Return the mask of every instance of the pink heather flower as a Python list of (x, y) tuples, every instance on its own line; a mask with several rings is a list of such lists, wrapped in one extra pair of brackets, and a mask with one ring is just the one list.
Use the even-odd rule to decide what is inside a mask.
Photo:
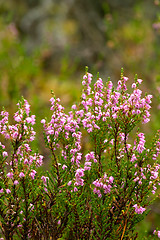
[(29, 115), (30, 107), (30, 106), (27, 101), (28, 100), (24, 100), (25, 104), (25, 108), (27, 115)]
[(33, 126), (35, 123), (35, 115), (30, 116), (32, 117), (27, 117), (26, 120), (27, 123), (31, 123)]
[(80, 168), (82, 169), (77, 169), (76, 172), (75, 176), (77, 177), (81, 177), (84, 176), (84, 169)]
[(83, 77), (84, 80), (87, 79), (87, 75), (85, 74)]
[(158, 172), (152, 171), (151, 170), (151, 174), (152, 174), (150, 178), (151, 179), (156, 179), (158, 176)]
[(85, 93), (84, 92), (82, 95), (82, 99), (84, 99), (85, 101), (86, 97)]
[(42, 155), (38, 155), (36, 160), (36, 164), (37, 166), (41, 166), (43, 163), (43, 156)]
[(12, 179), (13, 177), (13, 172), (9, 172), (7, 175), (8, 178)]
[(87, 83), (84, 81), (82, 81), (82, 85), (85, 85)]
[(62, 167), (63, 170), (68, 167), (64, 164)]
[(14, 183), (14, 185), (18, 185), (19, 184), (18, 180), (15, 180)]
[(76, 178), (76, 182), (74, 184), (75, 186), (79, 186), (79, 185), (83, 186), (84, 184), (84, 179), (78, 178)]
[(48, 192), (48, 190), (45, 186), (44, 188), (44, 191), (47, 192)]
[(47, 182), (48, 179), (49, 181), (49, 178), (44, 176), (42, 176), (41, 179), (45, 185)]
[(136, 88), (136, 83), (133, 83), (132, 86), (132, 88)]
[(74, 187), (74, 192), (77, 192), (78, 191), (77, 187)]
[(42, 124), (45, 124), (46, 122), (45, 118), (44, 120), (43, 118), (41, 121)]
[(149, 122), (151, 120), (149, 118), (145, 118), (145, 115), (142, 122), (144, 124), (145, 124)]
[(139, 142), (137, 146), (137, 151), (140, 153), (142, 153), (145, 148), (144, 146), (145, 142), (145, 140), (144, 133), (140, 133), (138, 134), (139, 140)]
[(114, 119), (117, 118), (117, 114), (115, 112), (112, 116)]
[(72, 181), (69, 181), (67, 185), (70, 186), (72, 183)]
[(25, 174), (22, 172), (20, 172), (19, 176), (20, 178), (25, 177)]
[(53, 97), (48, 101), (50, 101), (53, 106), (55, 102), (55, 98)]
[(137, 81), (140, 85), (141, 84), (143, 80), (141, 79), (137, 79)]
[(112, 183), (113, 183), (114, 179), (113, 176), (110, 176), (109, 178), (109, 182)]
[(3, 193), (4, 190), (2, 189), (4, 188), (0, 189), (0, 193)]
[(0, 141), (0, 147), (1, 145), (2, 149), (5, 149), (5, 147)]
[(124, 82), (128, 81), (128, 77), (123, 77)]
[(34, 205), (30, 203), (30, 210), (31, 212), (34, 208)]
[(8, 157), (8, 153), (5, 151), (2, 153), (3, 157)]
[(160, 231), (158, 230), (159, 231), (154, 230), (153, 233), (153, 234), (158, 236), (159, 239), (160, 237)]
[(153, 96), (151, 95), (147, 95), (146, 97), (146, 101), (147, 103), (151, 103), (151, 98), (153, 98)]
[(6, 193), (8, 194), (11, 193), (10, 189), (6, 189)]
[(135, 212), (138, 214), (142, 214), (146, 209), (142, 207), (137, 205), (136, 203), (133, 207), (135, 208)]
[(31, 178), (34, 179), (37, 172), (34, 170), (32, 170), (30, 174)]
[(58, 220), (57, 224), (60, 225), (61, 224), (61, 220)]
[(18, 135), (18, 132), (13, 132), (12, 136), (14, 140), (15, 139), (16, 139)]
[(122, 85), (122, 81), (120, 79), (118, 82), (118, 85)]
[(90, 160), (95, 158), (94, 152), (91, 152), (85, 155), (86, 161), (90, 161)]
[(14, 118), (16, 122), (20, 122), (22, 119), (22, 115), (15, 115)]
[(28, 164), (28, 159), (24, 159), (24, 164)]
[(133, 162), (136, 160), (137, 160), (137, 159), (135, 155), (136, 154), (133, 154), (130, 161)]
[(77, 108), (78, 107), (74, 104), (73, 106), (72, 104), (72, 109), (76, 110)]
[(85, 162), (84, 170), (90, 170), (91, 168), (91, 166), (92, 162)]

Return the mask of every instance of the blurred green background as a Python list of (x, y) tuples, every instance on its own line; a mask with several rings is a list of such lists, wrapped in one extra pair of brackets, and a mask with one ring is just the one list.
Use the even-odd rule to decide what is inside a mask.
[[(149, 139), (153, 138), (155, 132), (160, 126), (159, 118), (160, 116), (159, 109), (160, 97), (159, 99), (160, 85), (160, 0), (154, 0), (58, 0), (0, 0), (0, 109), (3, 105), (11, 114), (16, 110), (16, 102), (23, 96), (28, 100), (31, 105), (32, 113), (37, 116), (36, 130), (38, 130), (37, 139), (34, 145), (47, 159), (48, 153), (44, 146), (40, 121), (43, 118), (50, 115), (49, 110), (50, 105), (49, 102), (51, 88), (67, 109), (80, 98), (81, 79), (84, 73), (85, 66), (89, 66), (89, 71), (96, 76), (98, 71), (105, 82), (109, 75), (112, 81), (116, 84), (120, 77), (121, 66), (124, 68), (124, 74), (130, 78), (130, 83), (132, 83), (136, 72), (139, 78), (143, 78), (143, 90), (154, 96), (151, 121), (147, 126), (142, 126), (142, 131), (145, 131)], [(153, 214), (149, 214), (148, 218), (139, 226), (140, 240), (144, 235), (144, 231), (151, 233), (156, 227), (160, 226), (160, 202), (156, 202), (152, 207)]]

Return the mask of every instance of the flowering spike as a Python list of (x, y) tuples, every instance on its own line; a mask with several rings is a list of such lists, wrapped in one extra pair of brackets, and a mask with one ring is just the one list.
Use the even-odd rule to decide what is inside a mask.
[(51, 91), (51, 95), (55, 96), (55, 95), (52, 89)]
[(88, 72), (88, 66), (86, 66), (85, 69), (85, 74), (89, 73)]
[(99, 79), (99, 72), (97, 72), (97, 79)]
[(107, 82), (106, 83), (110, 81), (111, 80), (109, 76), (107, 79)]
[(121, 69), (121, 80), (122, 80), (124, 75), (124, 71), (122, 67)]
[(135, 74), (134, 81), (137, 82), (138, 76), (139, 75)]

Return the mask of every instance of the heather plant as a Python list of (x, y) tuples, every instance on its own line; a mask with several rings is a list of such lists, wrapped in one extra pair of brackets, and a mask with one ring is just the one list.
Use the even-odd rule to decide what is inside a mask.
[[(44, 136), (46, 147), (50, 150), (52, 161), (52, 167), (45, 173), (38, 173), (36, 168), (41, 166), (43, 157), (37, 153), (33, 152), (30, 146), (35, 134), (33, 127), (35, 120), (35, 116), (30, 114), (28, 102), (24, 99), (18, 104), (19, 110), (14, 116), (15, 125), (9, 125), (8, 114), (5, 110), (1, 112), (0, 133), (11, 143), (12, 149), (10, 157), (3, 143), (1, 146), (1, 177), (0, 182), (1, 202), (1, 230), (5, 239), (96, 239), (137, 239), (136, 225), (142, 221), (149, 211), (149, 207), (154, 199), (158, 197), (157, 190), (159, 183), (159, 170), (158, 157), (160, 150), (160, 141), (159, 130), (155, 135), (150, 147), (146, 146), (145, 134), (136, 128), (139, 123), (145, 124), (150, 121), (151, 95), (143, 95), (139, 87), (142, 81), (136, 77), (129, 92), (126, 85), (128, 78), (124, 77), (122, 69), (120, 80), (115, 88), (109, 78), (105, 85), (99, 76), (97, 80), (93, 85), (92, 75), (87, 70), (82, 82), (83, 89), (79, 104), (74, 104), (67, 115), (59, 100), (54, 94), (50, 100), (52, 115), (50, 120), (45, 119), (41, 120), (44, 130)], [(133, 140), (130, 136), (134, 128), (136, 133)], [(152, 237), (159, 237), (158, 228)]]
[(30, 143), (35, 139), (35, 133), (32, 126), (35, 124), (35, 116), (30, 114), (30, 106), (26, 100), (22, 99), (22, 101), (18, 103), (18, 110), (14, 116), (15, 123), (13, 126), (9, 122), (9, 115), (7, 111), (3, 110), (1, 113), (0, 130), (1, 134), (6, 140), (10, 142), (11, 152), (9, 157), (4, 144), (0, 143), (0, 176), (1, 174), (0, 183), (1, 192), (0, 205), (1, 229), (5, 239), (13, 239), (15, 233), (22, 239), (27, 239), (30, 234), (32, 230), (32, 223), (34, 219), (34, 214), (35, 214), (33, 210), (38, 197), (40, 196), (40, 190), (38, 187), (39, 182), (39, 178), (35, 169), (42, 165), (42, 161), (43, 157), (37, 153), (33, 153), (30, 147)]

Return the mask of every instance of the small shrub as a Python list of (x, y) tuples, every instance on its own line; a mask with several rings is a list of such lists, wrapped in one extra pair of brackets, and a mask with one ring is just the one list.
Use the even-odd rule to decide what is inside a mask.
[[(134, 141), (130, 137), (131, 132), (141, 122), (145, 125), (150, 119), (151, 95), (142, 96), (142, 91), (138, 88), (142, 81), (136, 77), (130, 94), (127, 88), (126, 83), (129, 79), (123, 76), (123, 72), (116, 88), (109, 79), (105, 85), (100, 77), (93, 86), (92, 82), (92, 74), (86, 72), (82, 82), (83, 88), (80, 102), (73, 105), (70, 112), (66, 114), (60, 100), (53, 95), (50, 100), (52, 116), (49, 122), (46, 118), (41, 121), (44, 129), (45, 146), (51, 150), (52, 166), (46, 173), (39, 173), (36, 168), (41, 166), (43, 157), (39, 154), (33, 152), (29, 143), (34, 140), (35, 134), (33, 127), (35, 123), (35, 116), (30, 114), (30, 107), (27, 101), (23, 99), (18, 105), (18, 111), (14, 114), (15, 125), (10, 125), (8, 112), (4, 110), (1, 112), (0, 133), (4, 136), (5, 141), (9, 141), (12, 149), (10, 155), (3, 144), (0, 145), (0, 191), (1, 197), (0, 201), (1, 233), (5, 239), (78, 239), (94, 239), (98, 240), (107, 239), (137, 239), (138, 235), (135, 229), (136, 225), (148, 214), (152, 199), (157, 197), (157, 189), (159, 185), (159, 170), (158, 157), (160, 150), (160, 138), (158, 130), (149, 148), (146, 147), (145, 134), (137, 130)], [(159, 231), (153, 231), (158, 237)]]

